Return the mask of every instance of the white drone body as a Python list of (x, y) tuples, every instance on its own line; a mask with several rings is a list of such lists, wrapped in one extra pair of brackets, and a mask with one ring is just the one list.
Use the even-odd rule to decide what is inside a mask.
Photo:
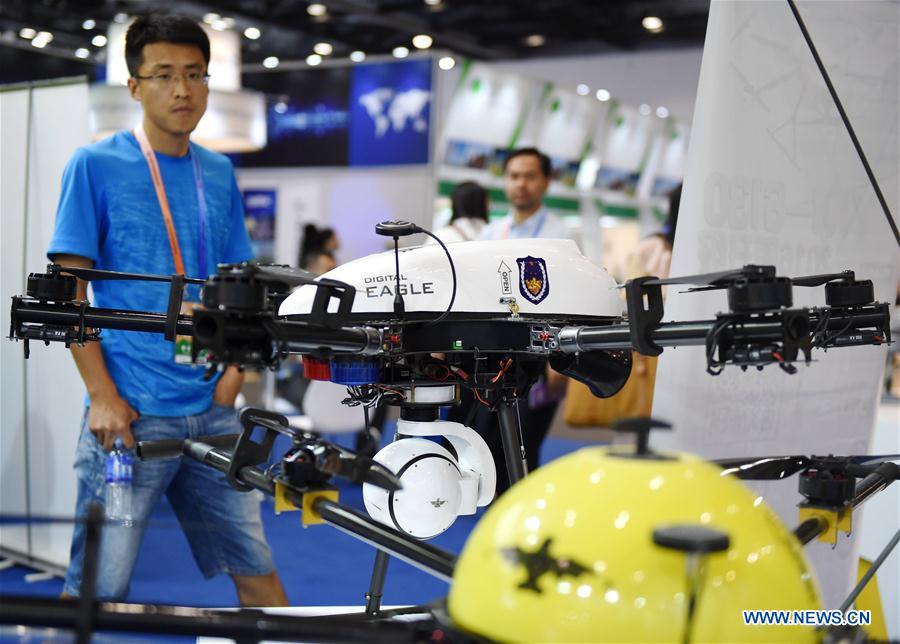
[[(386, 466), (397, 475), (403, 487), (397, 491), (390, 492), (374, 485), (364, 484), (363, 493), (366, 509), (374, 519), (419, 539), (428, 539), (439, 535), (452, 525), (457, 516), (474, 514), (477, 508), (487, 505), (494, 498), (496, 486), (496, 470), (490, 450), (484, 441), (474, 430), (459, 423), (441, 420), (421, 422), (400, 419), (397, 426), (397, 439), (376, 454), (374, 460)], [(445, 436), (457, 453), (456, 459), (446, 448), (424, 436)]]
[[(512, 240), (461, 242), (446, 245), (455, 265), (456, 295), (446, 323), (469, 317), (556, 319), (621, 317), (623, 305), (612, 276), (585, 258), (572, 240), (518, 239)], [(397, 428), (398, 439), (378, 452), (374, 458), (399, 476), (403, 488), (393, 493), (367, 483), (363, 487), (366, 509), (374, 519), (414, 537), (427, 540), (447, 530), (459, 515), (471, 514), (494, 499), (496, 484), (496, 469), (488, 446), (475, 431), (461, 424), (438, 420), (418, 422), (400, 419)], [(426, 245), (399, 250), (399, 291), (403, 297), (406, 313), (434, 313), (435, 317), (448, 310), (454, 281), (445, 252), (439, 245)], [(393, 313), (397, 278), (397, 257), (393, 250), (346, 263), (321, 276), (352, 285), (357, 290), (350, 313), (378, 320)], [(292, 293), (280, 306), (279, 316), (309, 315), (318, 287), (306, 284)], [(426, 386), (416, 385), (415, 403), (449, 404), (455, 400), (455, 387), (446, 385)], [(446, 436), (459, 458), (425, 436)], [(328, 312), (337, 312), (337, 301), (331, 300)]]
[[(565, 239), (516, 239), (510, 240), (459, 242), (446, 245), (455, 265), (457, 284), (456, 297), (450, 313), (495, 314), (502, 317), (510, 315), (510, 299), (515, 300), (520, 316), (563, 318), (578, 316), (618, 318), (624, 307), (617, 293), (615, 280), (602, 268), (592, 263), (582, 255), (573, 241)], [(438, 244), (401, 249), (399, 253), (400, 289), (407, 313), (422, 312), (443, 313), (450, 302), (453, 281), (446, 255)], [(339, 266), (321, 277), (342, 281), (355, 287), (356, 293), (351, 312), (355, 314), (390, 314), (393, 310), (396, 285), (395, 252), (390, 251), (358, 259)], [(297, 289), (280, 305), (279, 316), (309, 314), (317, 288), (308, 284)], [(329, 311), (337, 312), (337, 302), (332, 300)]]

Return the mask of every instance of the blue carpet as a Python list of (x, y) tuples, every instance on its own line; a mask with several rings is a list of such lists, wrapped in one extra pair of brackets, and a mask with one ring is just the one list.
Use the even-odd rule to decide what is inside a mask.
[[(290, 602), (294, 605), (364, 605), (375, 554), (373, 548), (326, 525), (302, 529), (298, 512), (275, 516), (271, 498), (261, 502), (265, 531)], [(204, 607), (237, 606), (237, 597), (231, 581), (222, 576), (207, 580), (201, 575), (194, 562), (187, 542), (168, 503), (163, 501), (154, 513), (141, 549), (133, 579), (129, 601)], [(445, 597), (448, 585), (403, 562), (392, 559), (389, 566), (383, 602), (387, 604), (418, 604)], [(0, 573), (0, 593), (45, 596), (56, 596), (61, 592), (62, 582), (56, 579), (32, 584), (25, 583), (23, 577), (29, 570), (17, 566)], [(481, 513), (476, 516), (462, 517), (447, 531), (430, 543), (458, 554)], [(550, 438), (545, 441), (541, 461), (547, 462), (587, 444), (580, 441)], [(340, 501), (363, 510), (361, 487), (349, 484), (340, 484)], [(351, 436), (332, 437), (348, 447)]]

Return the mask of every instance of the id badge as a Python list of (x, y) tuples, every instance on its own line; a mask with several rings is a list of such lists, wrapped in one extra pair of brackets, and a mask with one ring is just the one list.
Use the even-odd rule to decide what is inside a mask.
[[(173, 344), (174, 344), (174, 363), (179, 364), (197, 366), (203, 366), (209, 364), (209, 351), (206, 349), (199, 351), (195, 359), (193, 352), (193, 338), (189, 335), (177, 335)], [(180, 313), (183, 315), (193, 316), (194, 309), (197, 303), (182, 301)]]

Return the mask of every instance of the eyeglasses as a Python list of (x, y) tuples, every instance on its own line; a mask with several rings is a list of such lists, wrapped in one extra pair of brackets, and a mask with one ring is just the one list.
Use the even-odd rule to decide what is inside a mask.
[(144, 76), (136, 75), (134, 78), (141, 80), (147, 80), (166, 88), (174, 87), (180, 78), (183, 78), (185, 82), (188, 86), (198, 87), (202, 85), (208, 85), (210, 75), (204, 72), (198, 71), (188, 71), (183, 74), (171, 73), (166, 72), (148, 76)]

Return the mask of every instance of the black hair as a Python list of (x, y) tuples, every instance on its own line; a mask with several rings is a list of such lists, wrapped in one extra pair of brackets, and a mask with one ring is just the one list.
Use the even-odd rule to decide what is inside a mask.
[(326, 250), (325, 245), (328, 240), (335, 235), (333, 228), (319, 228), (313, 224), (305, 224), (303, 234), (298, 261), (300, 267), (302, 267), (308, 262), (310, 258)]
[(683, 183), (672, 190), (669, 196), (669, 209), (667, 218), (662, 227), (661, 234), (668, 240), (670, 247), (674, 244), (674, 240), (682, 191)]
[(189, 16), (151, 12), (137, 17), (127, 31), (125, 45), (125, 56), (129, 74), (133, 77), (137, 77), (143, 60), (143, 50), (145, 46), (159, 42), (166, 42), (184, 45), (193, 45), (199, 48), (208, 66), (210, 59), (210, 44), (207, 35), (199, 24)]
[(309, 268), (317, 258), (324, 256), (329, 258), (336, 262), (335, 254), (329, 250), (320, 247), (301, 254), (299, 265), (299, 267), (307, 271)]
[(487, 221), (488, 217), (488, 210), (487, 206), (488, 192), (476, 182), (466, 181), (455, 186), (451, 195), (452, 214), (450, 222), (456, 221), (461, 218), (469, 218)]
[(521, 156), (535, 156), (538, 158), (541, 171), (546, 178), (550, 178), (552, 169), (550, 158), (535, 147), (525, 147), (512, 150), (504, 161), (503, 168), (505, 174), (510, 161), (514, 158)]

